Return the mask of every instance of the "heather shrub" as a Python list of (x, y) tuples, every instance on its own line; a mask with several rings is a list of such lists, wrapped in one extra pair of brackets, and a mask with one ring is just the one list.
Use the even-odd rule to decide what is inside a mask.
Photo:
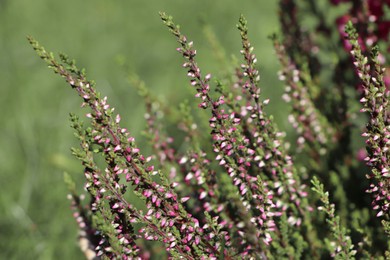
[[(146, 155), (128, 130), (121, 126), (121, 117), (99, 93), (94, 82), (88, 79), (84, 70), (77, 67), (75, 61), (62, 54), (57, 59), (29, 36), (29, 41), (40, 57), (76, 91), (87, 109), (87, 124), (75, 114), (70, 115), (71, 124), (80, 143), (72, 152), (83, 165), (85, 178), (84, 195), (76, 186), (70, 174), (65, 174), (65, 181), (69, 186), (72, 209), (80, 230), (79, 239), (81, 249), (87, 258), (142, 259), (156, 258), (191, 259), (254, 259), (389, 258), (390, 213), (389, 148), (390, 141), (388, 76), (386, 58), (388, 30), (385, 14), (388, 2), (372, 1), (351, 1), (345, 14), (335, 19), (328, 19), (325, 7), (313, 1), (297, 4), (291, 0), (280, 0), (280, 17), (281, 32), (270, 37), (281, 66), (278, 76), (285, 86), (283, 99), (291, 105), (285, 116), (296, 131), (288, 137), (281, 131), (265, 108), (271, 101), (262, 95), (260, 81), (258, 59), (251, 44), (246, 19), (240, 15), (237, 26), (242, 45), (239, 58), (231, 60), (224, 56), (221, 45), (210, 30), (207, 35), (216, 55), (227, 67), (216, 76), (202, 71), (197, 62), (196, 50), (192, 41), (187, 38), (169, 15), (160, 12), (162, 21), (177, 41), (177, 51), (183, 58), (183, 68), (186, 72), (199, 109), (193, 112), (189, 103), (166, 104), (153, 94), (135, 74), (129, 73), (129, 83), (137, 88), (147, 107), (145, 136), (150, 140), (153, 153)], [(331, 1), (326, 8), (349, 1)]]

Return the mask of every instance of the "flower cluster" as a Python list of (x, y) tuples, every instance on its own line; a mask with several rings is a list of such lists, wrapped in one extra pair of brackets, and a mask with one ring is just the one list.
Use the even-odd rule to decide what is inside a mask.
[[(347, 39), (347, 35), (344, 29), (346, 25), (349, 21), (352, 21), (358, 31), (358, 40), (363, 52), (367, 52), (371, 47), (376, 45), (379, 43), (385, 43), (387, 47), (387, 51), (390, 52), (390, 45), (387, 43), (390, 36), (390, 22), (385, 14), (385, 8), (390, 8), (390, 1), (386, 0), (351, 1), (349, 0), (331, 0), (331, 4), (337, 5), (343, 2), (351, 2), (352, 4), (349, 12), (337, 18), (336, 22), (340, 36), (343, 42), (345, 48), (348, 52), (352, 50), (352, 46)], [(378, 54), (378, 60), (382, 66), (388, 64), (388, 62), (383, 54)], [(390, 75), (385, 72), (384, 77), (385, 83), (388, 88), (390, 87)]]
[[(280, 0), (283, 38), (272, 37), (277, 58), (281, 64), (280, 78), (286, 86), (283, 98), (291, 104), (291, 114), (287, 117), (298, 133), (297, 146), (290, 147), (271, 116), (266, 111), (270, 100), (262, 97), (257, 57), (250, 41), (246, 18), (240, 16), (237, 26), (241, 39), (242, 48), (240, 52), (242, 60), (228, 76), (225, 70), (222, 79), (203, 72), (197, 62), (197, 53), (193, 43), (182, 32), (171, 16), (161, 12), (160, 17), (179, 44), (177, 50), (184, 59), (183, 65), (196, 98), (200, 113), (207, 118), (206, 130), (199, 127), (188, 103), (184, 102), (178, 108), (166, 105), (153, 95), (135, 74), (129, 76), (129, 83), (136, 87), (146, 106), (146, 135), (152, 146), (152, 156), (145, 156), (128, 130), (122, 126), (121, 117), (97, 91), (94, 82), (88, 80), (84, 71), (77, 68), (76, 63), (63, 54), (58, 60), (29, 36), (28, 40), (40, 57), (76, 91), (82, 100), (82, 106), (89, 110), (86, 115), (88, 127), (75, 115), (71, 113), (71, 124), (81, 145), (71, 151), (83, 164), (85, 180), (84, 190), (90, 195), (90, 200), (79, 194), (69, 174), (64, 175), (69, 188), (73, 214), (78, 224), (80, 247), (87, 258), (130, 259), (149, 259), (153, 257), (176, 259), (319, 259), (333, 257), (338, 259), (363, 258), (372, 259), (380, 256), (385, 251), (386, 239), (383, 233), (390, 235), (390, 168), (389, 161), (390, 129), (389, 94), (385, 86), (385, 74), (377, 48), (372, 48), (372, 59), (368, 60), (363, 53), (372, 45), (362, 42), (351, 24), (347, 25), (348, 48), (354, 60), (353, 64), (362, 82), (363, 96), (360, 101), (370, 116), (365, 132), (368, 156), (364, 159), (372, 170), (369, 186), (364, 188), (372, 195), (372, 204), (375, 214), (371, 217), (362, 201), (362, 194), (356, 192), (359, 162), (355, 158), (352, 147), (351, 118), (356, 90), (348, 97), (346, 86), (349, 81), (335, 77), (325, 83), (338, 86), (331, 90), (323, 87), (321, 69), (327, 65), (317, 54), (324, 45), (319, 44), (313, 35), (300, 29), (299, 7), (294, 0)], [(370, 5), (370, 11), (379, 18), (383, 15), (380, 6)], [(178, 126), (174, 133), (166, 126), (167, 122)], [(324, 19), (319, 15), (321, 30), (326, 31)], [(315, 1), (311, 1), (313, 10), (317, 10)], [(218, 59), (225, 60), (224, 56), (217, 52)], [(377, 219), (382, 219), (382, 227), (377, 223)], [(211, 46), (222, 46), (214, 41)], [(296, 151), (296, 158), (290, 154)], [(331, 1), (336, 4), (342, 1)]]
[[(259, 176), (251, 176), (248, 172), (252, 164), (261, 160), (254, 149), (248, 147), (250, 140), (242, 134), (239, 127), (242, 120), (236, 111), (228, 111), (222, 106), (226, 103), (223, 94), (215, 100), (210, 94), (210, 84), (211, 75), (207, 74), (203, 79), (201, 72), (195, 60), (196, 52), (193, 48), (193, 42), (187, 42), (187, 38), (182, 35), (178, 27), (172, 22), (172, 18), (161, 12), (161, 17), (172, 33), (176, 36), (181, 47), (177, 49), (187, 61), (182, 66), (188, 69), (188, 74), (191, 85), (195, 87), (197, 92), (195, 97), (202, 99), (199, 107), (206, 109), (210, 107), (211, 113), (211, 117), (209, 120), (209, 125), (212, 130), (213, 147), (216, 154), (215, 160), (225, 169), (231, 178), (234, 185), (239, 188), (239, 193), (242, 197), (239, 207), (242, 208), (243, 214), (238, 215), (232, 220), (239, 229), (237, 234), (242, 234), (241, 242), (241, 246), (246, 247), (247, 253), (254, 249), (260, 249), (259, 237), (263, 237), (264, 244), (269, 244), (271, 237), (268, 232), (273, 230), (274, 226), (271, 212), (268, 217), (266, 213), (270, 211), (270, 207), (274, 207), (272, 200), (272, 194), (267, 188), (267, 184), (260, 179)], [(247, 67), (243, 65), (244, 72), (252, 81), (252, 86), (246, 83), (245, 88), (250, 89), (251, 95), (255, 96), (256, 101), (258, 101), (258, 95), (254, 82), (254, 77), (258, 77), (256, 70), (251, 68), (251, 63), (255, 60), (248, 47), (244, 52), (251, 62)], [(261, 113), (261, 107), (254, 107), (253, 110)], [(253, 214), (252, 218), (248, 217), (242, 218), (244, 214), (248, 215)], [(240, 23), (244, 27), (244, 18), (242, 16)], [(254, 233), (251, 236), (243, 237), (243, 234)], [(251, 119), (259, 119), (258, 115), (255, 114)], [(256, 161), (253, 159), (258, 156)], [(266, 229), (265, 233), (261, 230)], [(190, 174), (191, 177), (196, 175)]]
[(298, 148), (306, 147), (311, 150), (313, 157), (318, 159), (326, 153), (327, 147), (330, 142), (334, 141), (334, 135), (335, 131), (328, 121), (320, 112), (315, 105), (309, 92), (309, 88), (304, 85), (314, 85), (307, 67), (302, 68), (300, 71), (295, 64), (292, 59), (288, 57), (285, 50), (285, 46), (282, 44), (274, 37), (274, 46), (283, 69), (279, 74), (280, 80), (284, 81), (286, 85), (283, 97), (284, 100), (289, 103), (291, 102), (293, 110), (288, 119), (292, 126), (296, 129), (299, 136), (297, 139)]
[(370, 117), (363, 136), (367, 138), (366, 143), (367, 144), (368, 156), (364, 159), (372, 170), (372, 174), (366, 175), (371, 181), (370, 187), (367, 191), (373, 195), (373, 208), (378, 211), (377, 216), (388, 218), (390, 210), (390, 115), (389, 94), (386, 89), (383, 79), (384, 70), (381, 66), (378, 60), (378, 49), (373, 47), (372, 52), (371, 62), (362, 53), (361, 47), (358, 43), (358, 36), (356, 31), (350, 22), (345, 29), (352, 46), (351, 54), (355, 60), (354, 64), (359, 76), (363, 83), (364, 89), (364, 95), (360, 101), (364, 106), (361, 112), (368, 112)]
[[(153, 166), (146, 166), (148, 159), (143, 156), (127, 130), (120, 127), (120, 115), (113, 116), (113, 109), (108, 105), (106, 97), (100, 99), (100, 94), (95, 91), (92, 82), (87, 81), (83, 72), (77, 69), (75, 64), (65, 56), (61, 56), (62, 63), (58, 62), (33, 39), (29, 38), (30, 43), (38, 53), (56, 73), (60, 74), (79, 94), (83, 99), (83, 105), (90, 107), (92, 112), (86, 115), (90, 119), (93, 130), (83, 128), (77, 117), (72, 116), (72, 124), (81, 143), (81, 150), (74, 148), (73, 153), (82, 161), (85, 168), (84, 173), (87, 181), (85, 187), (92, 196), (91, 211), (100, 217), (96, 227), (107, 232), (103, 237), (95, 249), (98, 256), (104, 254), (110, 257), (120, 257), (125, 259), (138, 254), (140, 250), (134, 241), (141, 236), (133, 232), (133, 223), (142, 223), (146, 225), (139, 231), (146, 240), (158, 240), (164, 242), (168, 251), (172, 254), (186, 255), (191, 259), (207, 255), (209, 256), (219, 252), (217, 247), (210, 244), (209, 239), (212, 234), (207, 235), (199, 225), (199, 221), (186, 211), (182, 203), (189, 199), (179, 197), (166, 177), (154, 170)], [(146, 213), (133, 207), (123, 196), (126, 192), (128, 186), (120, 182), (122, 178), (133, 187), (135, 193), (145, 201), (147, 209)], [(94, 153), (104, 153), (106, 168), (102, 172), (94, 159)], [(161, 185), (152, 179), (154, 174), (159, 174)]]

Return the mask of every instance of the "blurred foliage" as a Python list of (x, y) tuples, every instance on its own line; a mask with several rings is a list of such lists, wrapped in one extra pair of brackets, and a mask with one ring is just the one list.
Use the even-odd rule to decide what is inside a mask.
[[(283, 91), (276, 74), (278, 67), (272, 44), (266, 37), (277, 30), (277, 2), (248, 0), (240, 3), (234, 0), (214, 1), (203, 0), (195, 1), (150, 1), (120, 0), (116, 1), (100, 0), (70, 1), (37, 0), (33, 1), (21, 0), (0, 0), (0, 105), (2, 122), (0, 126), (0, 175), (2, 186), (0, 197), (0, 259), (83, 259), (77, 244), (77, 229), (66, 198), (68, 192), (63, 180), (63, 172), (66, 171), (82, 180), (81, 168), (68, 150), (77, 144), (68, 122), (68, 112), (80, 112), (79, 101), (59, 77), (47, 72), (26, 41), (26, 35), (31, 35), (39, 39), (47, 48), (57, 52), (65, 52), (76, 58), (80, 66), (88, 68), (89, 78), (96, 80), (99, 91), (110, 97), (110, 101), (122, 115), (125, 124), (136, 138), (141, 138), (140, 134), (145, 125), (143, 118), (143, 104), (136, 92), (126, 81), (126, 73), (117, 62), (118, 57), (126, 60), (130, 70), (140, 76), (153, 92), (175, 105), (192, 96), (182, 66), (180, 56), (175, 53), (176, 45), (160, 21), (157, 11), (167, 11), (185, 26), (185, 30), (194, 40), (199, 56), (200, 65), (205, 71), (216, 73), (211, 69), (218, 66), (218, 58), (213, 57), (213, 51), (206, 39), (202, 26), (205, 22), (215, 33), (229, 56), (232, 52), (239, 57), (240, 42), (235, 25), (240, 13), (244, 13), (252, 27), (250, 35), (259, 60), (263, 95), (272, 99), (270, 109), (281, 129), (286, 129), (288, 125), (280, 97)], [(141, 139), (141, 146), (146, 142)]]

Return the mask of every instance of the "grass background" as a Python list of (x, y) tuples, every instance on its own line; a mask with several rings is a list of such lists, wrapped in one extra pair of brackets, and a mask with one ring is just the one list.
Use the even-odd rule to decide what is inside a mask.
[(249, 21), (250, 37), (259, 61), (264, 97), (271, 97), (270, 109), (282, 129), (287, 127), (285, 110), (281, 105), (280, 96), (283, 90), (282, 85), (277, 79), (278, 64), (268, 35), (277, 31), (277, 1), (247, 0), (239, 3), (235, 0), (211, 1), (207, 0), (189, 1), (167, 0), (162, 1), (108, 0), (61, 1), (49, 0), (0, 0), (0, 106), (1, 112), (0, 135), (0, 259), (83, 259), (76, 242), (77, 229), (66, 198), (67, 191), (62, 177), (65, 170), (77, 179), (83, 178), (79, 164), (70, 154), (70, 147), (77, 145), (68, 121), (68, 112), (87, 113), (80, 109), (80, 100), (61, 78), (49, 71), (27, 43), (26, 35), (32, 35), (50, 51), (66, 53), (77, 60), (80, 67), (86, 67), (89, 78), (97, 81), (98, 90), (109, 97), (109, 101), (122, 116), (124, 123), (135, 137), (141, 140), (140, 133), (144, 127), (142, 103), (136, 92), (126, 81), (125, 74), (115, 60), (118, 55), (124, 57), (132, 70), (138, 74), (154, 92), (173, 104), (177, 104), (183, 99), (192, 97), (185, 71), (181, 66), (182, 60), (176, 50), (177, 44), (160, 20), (158, 11), (164, 11), (172, 15), (188, 37), (193, 40), (198, 53), (199, 64), (203, 71), (218, 74), (219, 63), (214, 59), (212, 50), (202, 33), (201, 20), (205, 21), (212, 27), (228, 55), (233, 54), (239, 57), (240, 37), (235, 25), (241, 12)]

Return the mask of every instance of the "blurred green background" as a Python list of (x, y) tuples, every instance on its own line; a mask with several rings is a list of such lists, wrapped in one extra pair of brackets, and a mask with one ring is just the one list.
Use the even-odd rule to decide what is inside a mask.
[(63, 172), (67, 171), (76, 179), (82, 180), (81, 166), (70, 154), (70, 146), (77, 146), (68, 118), (69, 112), (75, 112), (81, 115), (87, 113), (80, 109), (80, 100), (61, 78), (50, 71), (34, 52), (27, 42), (26, 35), (32, 35), (47, 49), (56, 53), (63, 52), (76, 59), (80, 67), (86, 67), (89, 78), (96, 80), (99, 91), (108, 96), (110, 104), (122, 115), (122, 119), (133, 135), (143, 143), (140, 133), (144, 127), (142, 102), (133, 88), (127, 83), (124, 71), (115, 60), (119, 55), (125, 58), (131, 70), (137, 73), (154, 92), (172, 104), (177, 104), (184, 98), (192, 99), (192, 90), (189, 86), (185, 70), (181, 67), (182, 59), (176, 51), (177, 44), (160, 20), (158, 11), (164, 11), (172, 15), (189, 39), (193, 40), (198, 53), (198, 62), (203, 71), (218, 75), (219, 65), (202, 31), (201, 20), (210, 25), (228, 54), (239, 56), (240, 38), (235, 26), (241, 13), (249, 20), (250, 37), (259, 61), (264, 98), (271, 97), (270, 109), (282, 130), (287, 128), (286, 116), (281, 105), (282, 84), (277, 80), (278, 64), (268, 35), (277, 31), (277, 1), (249, 0), (244, 1), (228, 0), (213, 1), (207, 0), (190, 1), (168, 0), (160, 1), (110, 0), (70, 0), (66, 1), (46, 0), (0, 0), (0, 104), (1, 108), (0, 139), (0, 259), (84, 259), (77, 246), (77, 228), (66, 197), (67, 190), (63, 180)]

